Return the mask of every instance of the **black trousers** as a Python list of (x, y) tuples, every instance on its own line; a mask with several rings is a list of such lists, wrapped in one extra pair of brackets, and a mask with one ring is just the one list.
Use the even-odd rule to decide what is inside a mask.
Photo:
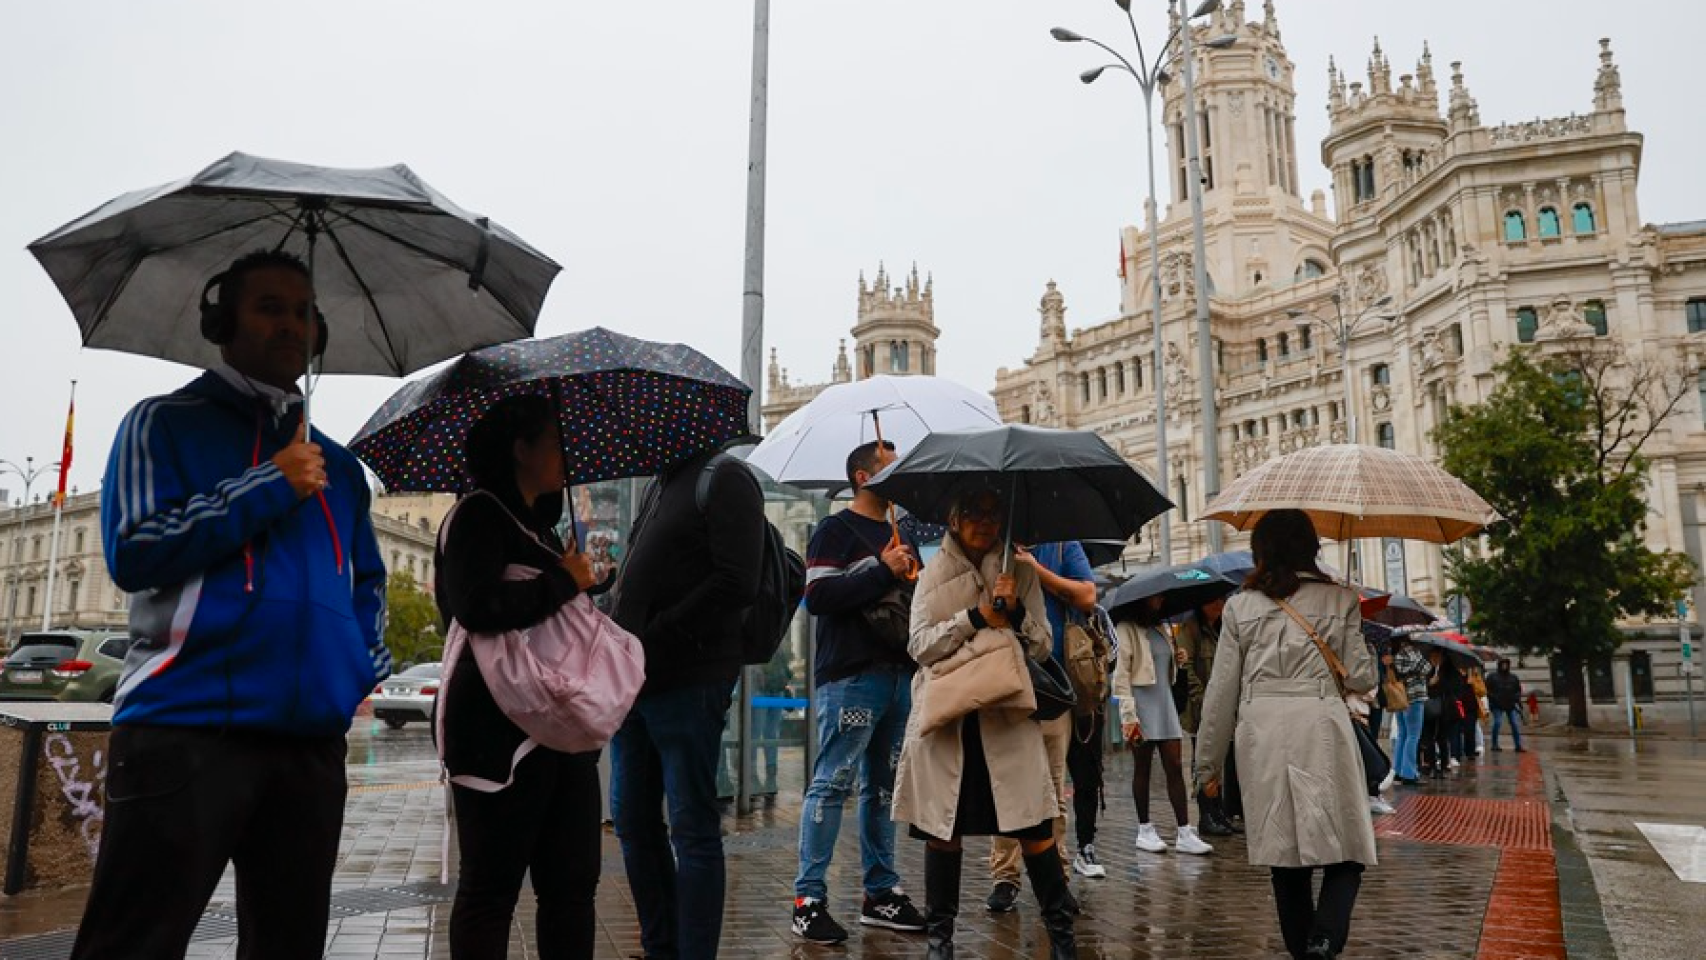
[(75, 960), (181, 958), (227, 863), (235, 867), (240, 960), (306, 960), (322, 957), (345, 798), (345, 742), (342, 736), (308, 738), (206, 728), (123, 725), (113, 729), (109, 744), (104, 828), (89, 897), (72, 955)]
[[(1364, 865), (1349, 861), (1320, 868), (1310, 867), (1293, 868), (1271, 867), (1271, 877), (1282, 934), (1288, 951), (1295, 957), (1301, 957), (1310, 940), (1325, 937), (1331, 942), (1335, 955), (1342, 952), (1348, 938), (1351, 916), (1358, 893)], [(1313, 875), (1318, 868), (1322, 871), (1323, 877), (1318, 900), (1313, 891)]]
[(517, 765), (511, 785), (493, 794), (452, 786), (460, 857), (459, 884), (450, 917), (450, 950), (453, 960), (502, 960), (507, 954), (511, 927), (523, 880), (530, 873), (537, 904), (536, 955), (544, 960), (579, 960), (593, 955), (596, 934), (595, 899), (601, 863), (601, 798), (596, 753), (568, 754), (537, 747)]
[(1076, 837), (1080, 848), (1094, 843), (1103, 792), (1104, 778), (1105, 712), (1099, 711), (1089, 718), (1074, 717), (1067, 755), (1067, 771), (1073, 785), (1073, 805)]

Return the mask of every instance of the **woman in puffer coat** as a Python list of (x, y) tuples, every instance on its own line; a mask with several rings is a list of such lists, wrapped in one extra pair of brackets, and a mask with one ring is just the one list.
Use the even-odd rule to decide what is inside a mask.
[(896, 773), (893, 817), (926, 842), (925, 871), (927, 937), (929, 960), (951, 960), (961, 881), (963, 836), (1004, 836), (1020, 841), (1030, 883), (1040, 903), (1054, 960), (1075, 956), (1073, 921), (1062, 863), (1055, 845), (1052, 821), (1064, 811), (1054, 788), (1040, 727), (1021, 710), (978, 709), (928, 732), (922, 730), (931, 695), (932, 669), (973, 641), (1018, 643), (1025, 654), (1039, 660), (1051, 654), (1052, 639), (1039, 580), (1029, 566), (1003, 557), (1002, 528), (1008, 510), (998, 493), (985, 489), (964, 493), (949, 515), (949, 536), (920, 575), (912, 608), (909, 652), (921, 667), (913, 681), (913, 704)]
[[(1377, 863), (1364, 768), (1349, 712), (1324, 655), (1293, 611), (1342, 662), (1346, 695), (1364, 693), (1375, 687), (1376, 666), (1361, 636), (1359, 600), (1354, 592), (1331, 582), (1315, 565), (1320, 544), (1308, 515), (1294, 509), (1268, 512), (1256, 525), (1252, 542), (1256, 568), (1245, 589), (1228, 602), (1199, 734), (1196, 771), (1199, 784), (1212, 795), (1218, 789), (1219, 763), (1236, 724), (1237, 763), (1244, 801), (1250, 863), (1269, 867), (1284, 941), (1294, 958), (1333, 958), (1343, 951), (1363, 869)], [(1324, 875), (1318, 903), (1312, 895), (1312, 877), (1318, 868)]]

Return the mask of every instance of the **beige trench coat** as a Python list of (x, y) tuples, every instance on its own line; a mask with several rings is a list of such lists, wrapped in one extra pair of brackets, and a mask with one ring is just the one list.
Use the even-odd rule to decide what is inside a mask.
[[(1195, 768), (1199, 784), (1219, 775), (1236, 724), (1237, 766), (1245, 813), (1249, 859), (1253, 865), (1291, 867), (1328, 865), (1348, 861), (1375, 865), (1376, 853), (1363, 766), (1347, 710), (1324, 659), (1307, 633), (1269, 597), (1248, 589), (1234, 596), (1227, 604), (1198, 736)], [(1354, 693), (1370, 690), (1376, 684), (1377, 670), (1361, 634), (1358, 596), (1343, 587), (1309, 580), (1287, 601), (1310, 623), (1340, 658), (1347, 670), (1346, 688)]]
[(1158, 670), (1165, 669), (1165, 684), (1171, 687), (1176, 677), (1176, 660), (1171, 658), (1164, 664), (1159, 666), (1154, 662), (1149, 639), (1150, 631), (1165, 631), (1166, 627), (1144, 627), (1128, 620), (1116, 623), (1119, 645), (1115, 666), (1110, 681), (1110, 687), (1118, 705), (1122, 728), (1138, 722), (1136, 706), (1132, 696), (1132, 687), (1155, 686), (1159, 679)]
[[(892, 819), (911, 824), (933, 837), (953, 838), (962, 771), (961, 721), (954, 721), (927, 735), (919, 735), (922, 706), (929, 694), (927, 671), (919, 670), (912, 681), (913, 704), (896, 773)], [(912, 607), (909, 653), (923, 667), (949, 656), (975, 634), (968, 612), (987, 596), (1001, 568), (1000, 549), (993, 550), (975, 568), (951, 535), (920, 575)], [(1053, 819), (1061, 813), (1039, 724), (1017, 711), (984, 710), (978, 716), (1001, 831), (1016, 831)], [(1030, 656), (1039, 660), (1052, 652), (1052, 638), (1039, 579), (1027, 564), (1010, 563), (1026, 614), (1021, 637)]]

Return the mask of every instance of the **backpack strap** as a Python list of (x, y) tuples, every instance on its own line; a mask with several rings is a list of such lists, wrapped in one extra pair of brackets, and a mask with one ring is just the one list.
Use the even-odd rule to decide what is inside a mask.
[(698, 511), (703, 514), (707, 510), (710, 500), (710, 488), (716, 470), (722, 463), (735, 458), (725, 452), (719, 452), (709, 459), (698, 475), (695, 487), (695, 504)]

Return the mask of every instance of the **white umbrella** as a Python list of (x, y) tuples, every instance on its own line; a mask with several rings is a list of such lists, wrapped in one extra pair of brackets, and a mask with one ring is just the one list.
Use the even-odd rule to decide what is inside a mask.
[(1001, 425), (1000, 417), (990, 396), (936, 376), (880, 376), (832, 386), (785, 419), (752, 452), (747, 462), (779, 482), (801, 488), (835, 492), (847, 487), (845, 464), (848, 454), (857, 447), (880, 438), (895, 445), (903, 455), (931, 433), (985, 429)]

